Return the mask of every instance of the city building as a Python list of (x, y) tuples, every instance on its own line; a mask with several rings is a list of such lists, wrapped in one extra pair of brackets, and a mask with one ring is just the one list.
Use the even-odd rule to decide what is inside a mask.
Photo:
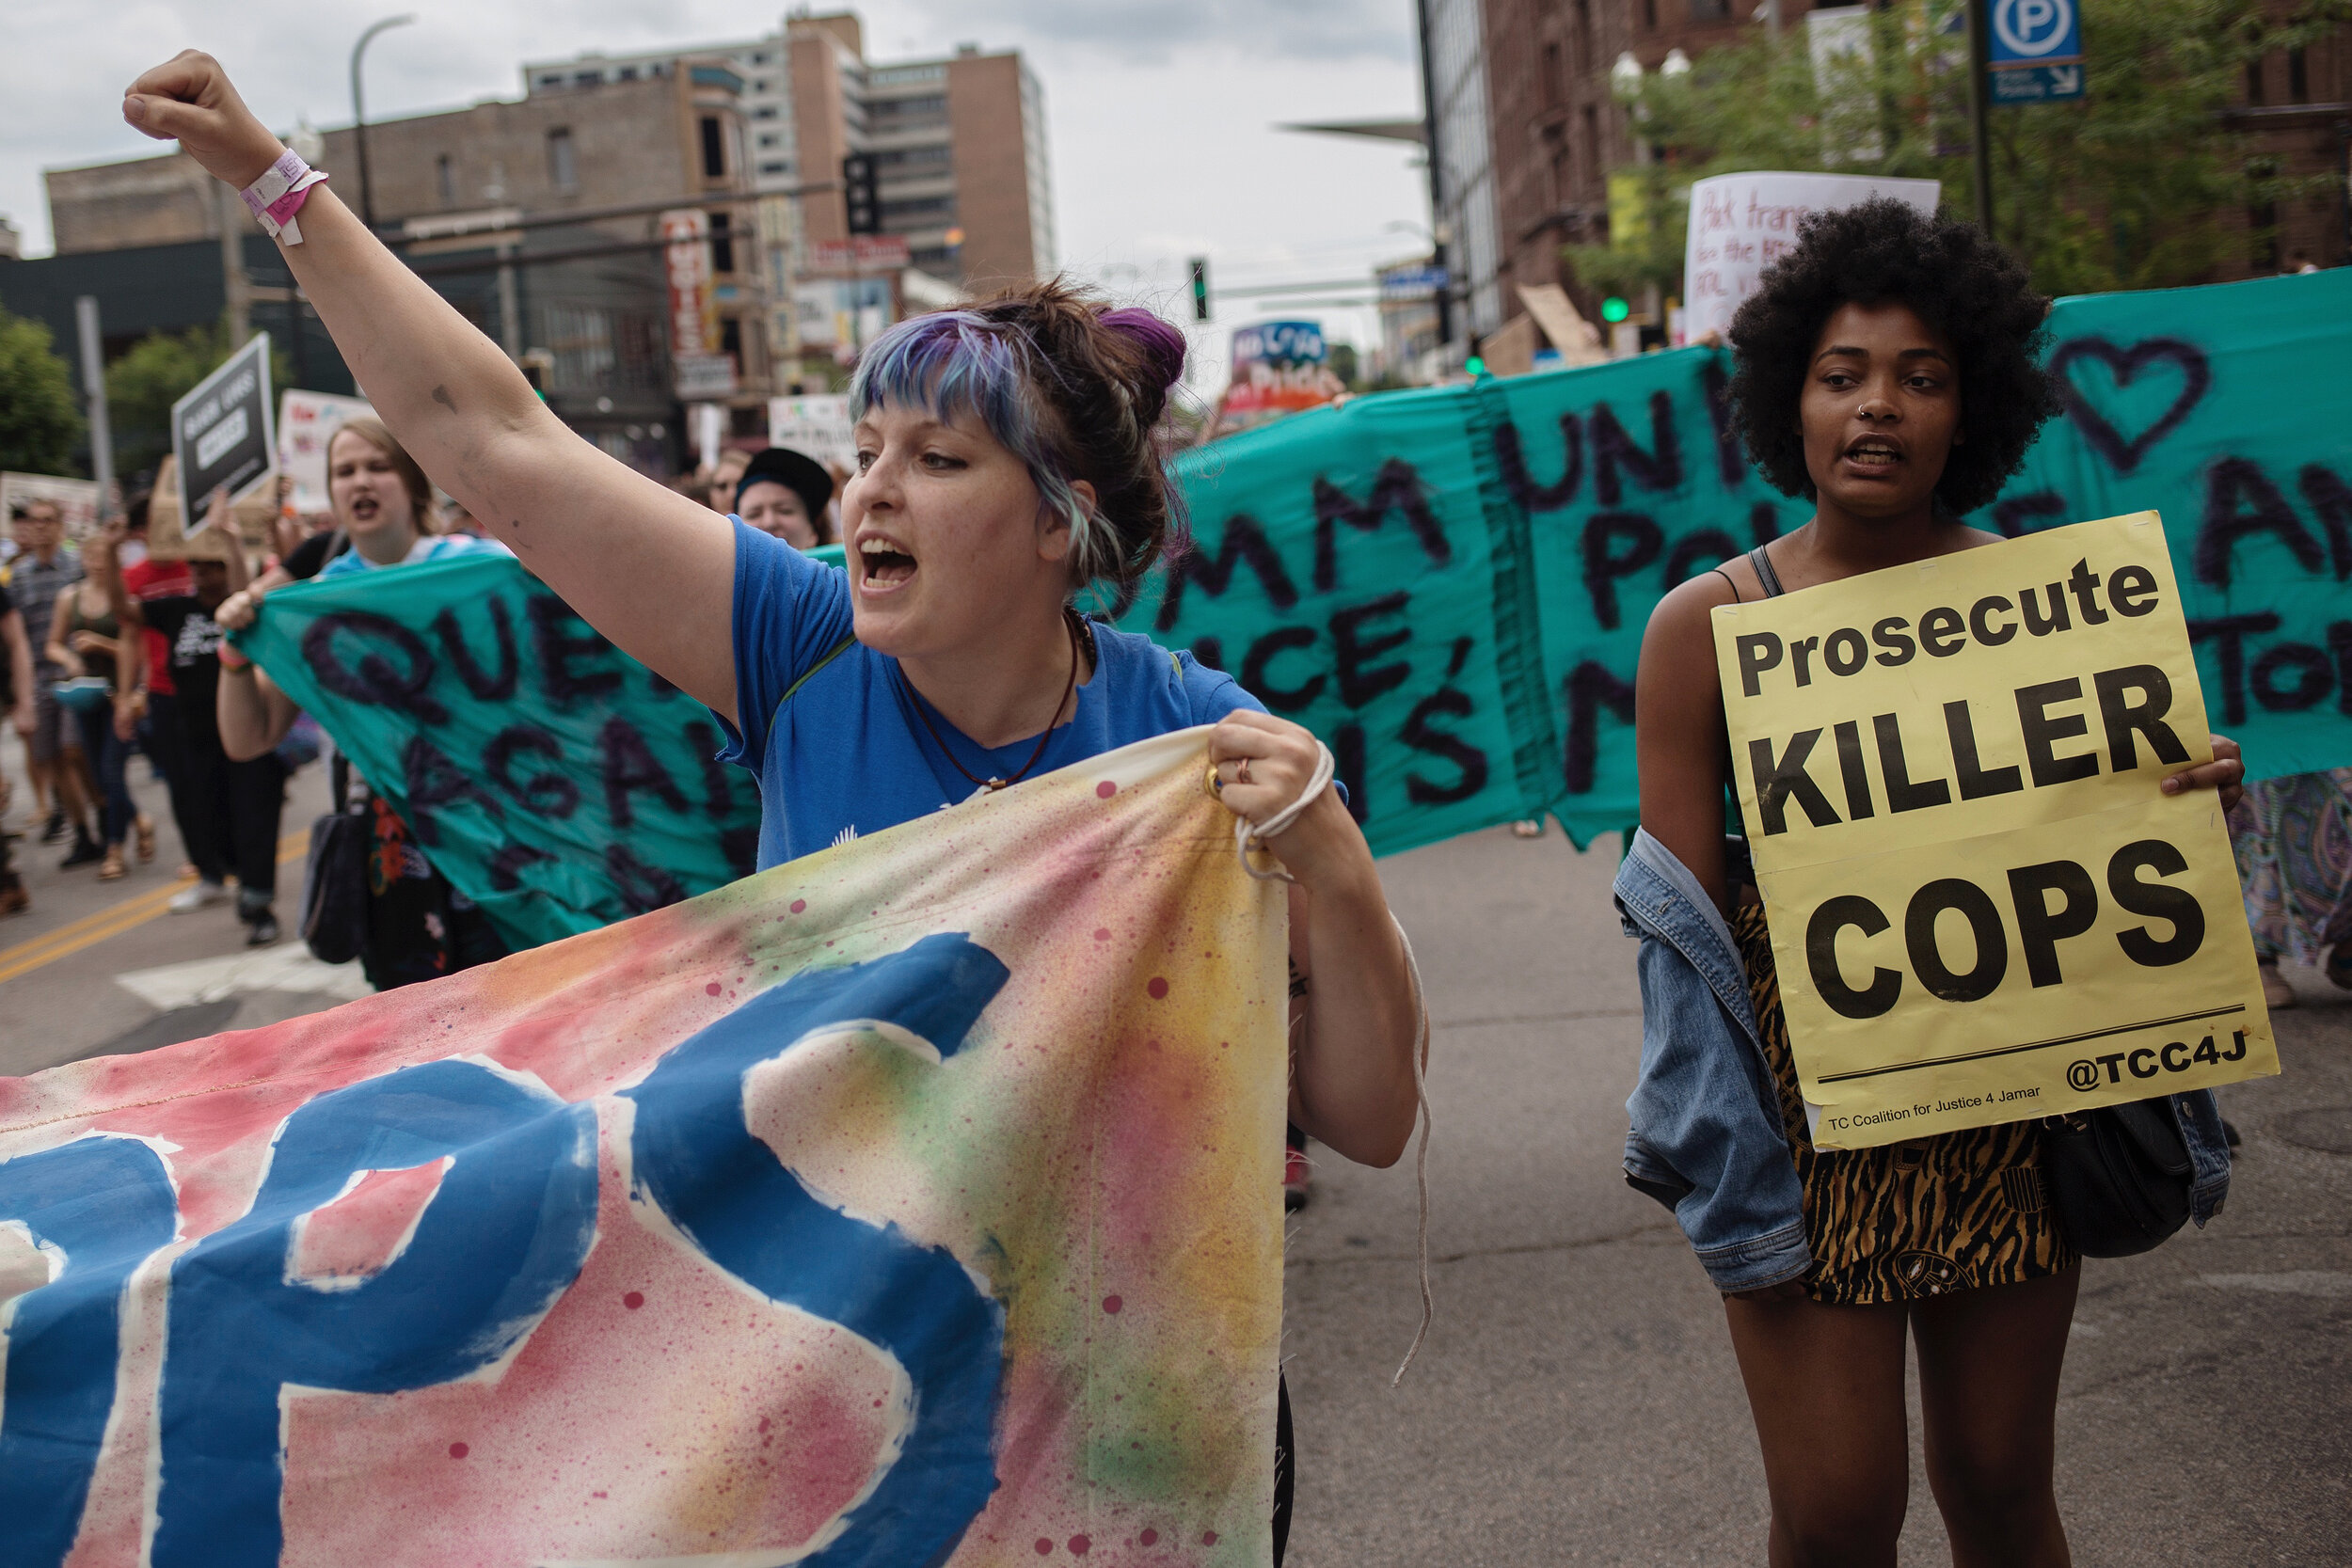
[[(862, 23), (854, 13), (795, 13), (771, 35), (696, 48), (694, 56), (724, 61), (745, 82), (741, 99), (754, 191), (773, 199), (757, 209), (770, 251), (771, 336), (782, 359), (797, 359), (809, 376), (844, 360), (875, 330), (906, 310), (947, 302), (962, 292), (1049, 274), (1054, 268), (1054, 231), (1041, 86), (1017, 52), (990, 53), (964, 43), (946, 57), (883, 63), (866, 60)], [(662, 51), (622, 55), (592, 54), (523, 67), (525, 92), (533, 98), (635, 80), (675, 65), (676, 53)], [(896, 243), (853, 246), (842, 165), (851, 153), (871, 158), (879, 198), (871, 238)]]
[[(744, 83), (724, 62), (683, 56), (628, 78), (571, 86), (564, 91), (369, 124), (364, 179), (353, 129), (327, 131), (314, 160), (419, 274), (536, 375), (551, 407), (613, 454), (657, 473), (672, 462), (679, 394), (729, 404), (742, 424), (758, 424), (773, 382), (768, 349), (768, 295), (740, 100)], [(250, 241), (261, 239), (249, 217), (184, 155), (177, 153), (46, 173), (57, 259), (140, 251), (167, 267), (175, 251), (219, 233), (224, 213)], [(708, 261), (710, 342), (675, 341), (663, 213), (695, 213)], [(724, 376), (682, 388), (680, 353), (692, 347), (725, 361)], [(145, 318), (139, 300), (101, 298), (111, 346), (114, 325)], [(307, 386), (333, 390), (340, 367), (308, 367)], [(273, 326), (265, 285), (255, 325)], [(150, 272), (126, 256), (117, 269), (137, 278)], [(216, 261), (209, 271), (225, 294), (227, 277)], [(265, 270), (283, 276), (264, 240)]]

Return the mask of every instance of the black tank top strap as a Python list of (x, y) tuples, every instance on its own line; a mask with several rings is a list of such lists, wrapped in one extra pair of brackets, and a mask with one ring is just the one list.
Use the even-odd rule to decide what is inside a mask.
[(1749, 559), (1756, 574), (1766, 597), (1780, 596), (1785, 591), (1770, 560), (1765, 546), (1759, 546), (1748, 552)]
[(1721, 576), (1733, 592), (1736, 603), (1743, 602), (1737, 584), (1730, 575), (1718, 567), (1710, 569), (1714, 575)]

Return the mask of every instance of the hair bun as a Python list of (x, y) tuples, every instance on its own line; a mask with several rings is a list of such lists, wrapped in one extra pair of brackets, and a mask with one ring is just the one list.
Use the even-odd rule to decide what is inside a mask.
[(1157, 378), (1156, 391), (1165, 392), (1181, 379), (1188, 355), (1188, 342), (1181, 330), (1148, 309), (1132, 307), (1104, 311), (1099, 319), (1104, 326), (1128, 338), (1142, 347), (1154, 369)]

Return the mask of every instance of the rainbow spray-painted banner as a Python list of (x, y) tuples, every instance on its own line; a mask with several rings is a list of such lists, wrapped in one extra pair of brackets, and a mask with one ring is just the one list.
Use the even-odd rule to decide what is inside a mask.
[(904, 1568), (1086, 1557), (1161, 1566), (1268, 1562), (1280, 1299), (1280, 1165), (1285, 1082), (1284, 903), (1237, 866), (1229, 815), (1202, 790), (1203, 731), (1145, 742), (649, 914), (457, 975), (269, 1027), (0, 1081), (0, 1562), (14, 1568), (221, 1565), (674, 1564)]

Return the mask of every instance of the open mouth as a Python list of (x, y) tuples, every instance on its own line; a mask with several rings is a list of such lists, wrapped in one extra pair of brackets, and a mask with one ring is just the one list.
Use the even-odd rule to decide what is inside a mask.
[(1889, 467), (1902, 461), (1902, 452), (1892, 441), (1877, 437), (1862, 437), (1849, 446), (1843, 455), (1851, 463), (1864, 467)]
[(381, 503), (374, 496), (364, 494), (353, 498), (350, 503), (350, 512), (354, 521), (372, 521), (381, 514)]
[(862, 540), (859, 545), (859, 557), (864, 585), (870, 589), (881, 590), (894, 588), (911, 579), (916, 569), (916, 560), (893, 541), (878, 535)]

